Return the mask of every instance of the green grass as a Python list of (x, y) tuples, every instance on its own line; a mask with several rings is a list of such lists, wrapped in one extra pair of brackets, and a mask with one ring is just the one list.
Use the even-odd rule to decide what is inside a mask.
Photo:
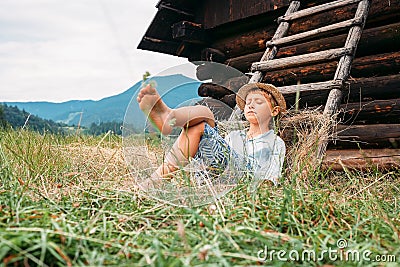
[[(196, 208), (178, 208), (148, 199), (135, 190), (128, 190), (130, 177), (121, 153), (121, 139), (117, 136), (106, 135), (102, 137), (42, 135), (27, 131), (0, 131), (0, 266), (105, 266), (189, 266), (198, 265), (211, 266), (258, 265), (265, 264), (277, 266), (318, 266), (325, 265), (352, 266), (398, 266), (400, 262), (400, 171), (383, 173), (373, 169), (367, 172), (347, 171), (338, 173), (318, 171), (309, 174), (309, 179), (306, 184), (296, 180), (296, 173), (291, 173), (283, 185), (276, 187), (261, 186), (255, 194), (248, 194), (245, 185), (241, 185), (224, 197), (219, 203)], [(371, 260), (377, 255), (394, 255), (398, 263), (334, 260), (327, 256), (315, 261), (299, 260), (286, 262), (277, 260), (263, 262), (258, 256), (264, 256), (265, 252), (284, 250), (294, 256), (296, 252), (313, 251), (318, 254), (325, 250), (336, 250), (338, 239), (345, 239), (348, 245), (340, 255), (349, 250), (371, 251)]]

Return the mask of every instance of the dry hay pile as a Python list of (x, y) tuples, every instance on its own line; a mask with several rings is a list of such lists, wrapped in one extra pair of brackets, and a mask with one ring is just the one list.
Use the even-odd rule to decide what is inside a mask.
[[(90, 144), (76, 143), (72, 143), (58, 148), (61, 153), (61, 157), (68, 158), (69, 165), (68, 169), (69, 169), (68, 173), (64, 174), (65, 178), (70, 181), (63, 186), (63, 190), (66, 191), (86, 190), (86, 188), (124, 188), (126, 187), (125, 183), (132, 180), (128, 170), (123, 156), (121, 147), (117, 145), (116, 147), (103, 146), (99, 144), (96, 146)], [(134, 187), (131, 183), (130, 187)]]
[(307, 109), (298, 112), (292, 111), (288, 111), (280, 121), (279, 130), (281, 138), (285, 141), (287, 149), (286, 156), (286, 163), (287, 167), (286, 172), (286, 177), (292, 178), (296, 179), (296, 183), (305, 183), (309, 182), (308, 178), (313, 174), (318, 173), (317, 170), (320, 168), (322, 159), (320, 155), (320, 145), (327, 142), (332, 138), (331, 134), (334, 127), (336, 127), (337, 122), (331, 117), (326, 116), (318, 109)]

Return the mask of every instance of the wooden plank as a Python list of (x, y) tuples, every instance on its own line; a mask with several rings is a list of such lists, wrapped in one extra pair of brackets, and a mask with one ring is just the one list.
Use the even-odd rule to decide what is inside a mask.
[[(363, 31), (357, 50), (357, 57), (369, 56), (370, 55), (376, 53), (375, 47), (380, 46), (379, 52), (382, 53), (397, 51), (400, 46), (400, 22), (388, 25), (367, 29)], [(293, 56), (295, 55), (309, 53), (330, 49), (342, 46), (345, 43), (348, 33), (330, 37), (280, 48), (276, 57), (277, 58)], [(258, 61), (264, 52), (257, 52), (242, 56), (228, 59), (224, 63), (246, 73), (250, 68), (252, 63)]]
[[(342, 104), (339, 109), (349, 111), (349, 113), (341, 114), (340, 115), (346, 123), (351, 123), (355, 121), (367, 121), (371, 119), (381, 122), (391, 121), (395, 122), (396, 118), (391, 113), (398, 114), (396, 106), (389, 112), (387, 108), (388, 104), (393, 106), (393, 99), (399, 98), (400, 90), (400, 74), (392, 75), (368, 78), (350, 79), (344, 88), (344, 98), (343, 102), (348, 104)], [(327, 90), (313, 90), (311, 89), (307, 91), (303, 90), (300, 93), (300, 99), (298, 102), (299, 108), (317, 106), (325, 104), (330, 88), (326, 87)], [(286, 91), (282, 90), (285, 87), (279, 87), (280, 90), (284, 91), (284, 94), (288, 107), (295, 105), (296, 99), (296, 86), (292, 87), (290, 85), (291, 90)], [(372, 107), (366, 103), (374, 103), (380, 107), (382, 116), (378, 117), (373, 115)], [(392, 103), (385, 103), (386, 99), (388, 101), (392, 101)], [(354, 104), (350, 104), (347, 102), (355, 102)], [(360, 104), (363, 110), (359, 110)], [(375, 100), (379, 102), (371, 102)]]
[(192, 1), (201, 3), (203, 8), (202, 12), (198, 12), (204, 17), (204, 21), (206, 28), (213, 28), (229, 23), (239, 20), (245, 19), (249, 17), (256, 16), (268, 12), (274, 12), (274, 10), (281, 8), (286, 10), (290, 4), (290, 0), (268, 0), (264, 1), (254, 0), (239, 1), (225, 0), (205, 0), (203, 1)]
[[(283, 14), (282, 10), (286, 11), (291, 1), (292, 0), (266, 0), (262, 1), (258, 0), (248, 0), (244, 1), (240, 0), (206, 0), (202, 1), (192, 1), (195, 2), (201, 3), (198, 14), (202, 14), (203, 15), (206, 28), (218, 28), (239, 20), (253, 20), (253, 18), (258, 16), (265, 17), (265, 13), (275, 13), (279, 16)], [(312, 6), (320, 5), (330, 1), (328, 0), (309, 0), (305, 1), (302, 1), (302, 5), (306, 8)]]
[(205, 44), (205, 33), (203, 29), (201, 24), (192, 22), (190, 21), (181, 21), (172, 25), (172, 35), (173, 39), (177, 39), (183, 41), (191, 43), (201, 44)]
[(339, 1), (334, 1), (329, 3), (323, 4), (305, 9), (296, 12), (290, 15), (286, 16), (282, 16), (278, 18), (278, 24), (282, 21), (287, 21), (287, 22), (315, 14), (334, 9), (344, 6), (359, 2), (362, 0), (337, 0)]
[(353, 54), (353, 48), (338, 48), (336, 49), (329, 49), (329, 50), (312, 53), (296, 56), (279, 59), (272, 60), (263, 62), (256, 62), (252, 64), (251, 71), (272, 71), (282, 69), (314, 64), (327, 61), (331, 61), (338, 58), (348, 54)]
[(380, 124), (358, 125), (346, 125), (338, 124), (335, 130), (335, 135), (334, 139), (345, 141), (350, 141), (371, 142), (375, 142), (386, 141), (389, 139), (396, 139), (400, 138), (400, 124)]
[(176, 50), (179, 46), (179, 42), (175, 42), (154, 38), (144, 36), (142, 40), (140, 46), (137, 48), (142, 49), (144, 49), (152, 51), (154, 51), (167, 54), (174, 54)]
[[(359, 124), (372, 123), (398, 123), (400, 116), (400, 98), (394, 98), (396, 99), (377, 100), (340, 104), (338, 117), (342, 124), (351, 125), (355, 123)], [(349, 91), (357, 91), (362, 95), (366, 95), (375, 94), (378, 98), (390, 93), (395, 96), (399, 96), (400, 80), (396, 83), (381, 77), (379, 84), (383, 86), (375, 87), (364, 79), (363, 82), (354, 83), (350, 85), (356, 88)], [(329, 92), (332, 87), (341, 85), (337, 85), (330, 83), (318, 83), (323, 89), (312, 88), (308, 91), (302, 91), (300, 95), (299, 107), (304, 108), (305, 106), (310, 107), (314, 105), (323, 105)], [(216, 90), (206, 90), (198, 93), (200, 96), (218, 99), (231, 107), (235, 107), (235, 94), (231, 93), (228, 89), (223, 89), (226, 91)], [(290, 95), (284, 95), (289, 108), (295, 106), (295, 89)], [(281, 92), (284, 87), (280, 87), (279, 89)], [(369, 88), (357, 86), (369, 86)], [(359, 96), (352, 99), (360, 99)], [(344, 91), (345, 95), (350, 92)], [(370, 80), (376, 80), (374, 78)], [(306, 85), (310, 86), (311, 84)]]
[[(400, 124), (379, 124), (357, 125), (347, 125), (339, 124), (333, 128), (333, 132), (330, 138), (328, 146), (338, 149), (339, 148), (360, 148), (364, 149), (369, 148), (385, 147), (388, 148), (396, 146), (396, 142), (400, 142)], [(293, 140), (293, 134), (295, 131), (295, 127), (284, 127), (282, 134), (282, 138), (287, 142), (291, 142)]]
[(169, 5), (167, 5), (163, 4), (161, 1), (157, 4), (157, 8), (160, 10), (165, 9), (170, 10), (176, 13), (186, 16), (190, 17), (194, 17), (194, 14), (190, 13), (180, 9), (173, 7)]
[(266, 42), (266, 46), (268, 47), (277, 46), (281, 46), (291, 44), (295, 42), (302, 41), (313, 38), (314, 37), (338, 31), (338, 30), (342, 29), (361, 24), (362, 20), (359, 18), (355, 18), (353, 19), (352, 19), (333, 24), (308, 31), (297, 34)]
[[(371, 120), (378, 122), (396, 122), (396, 118), (400, 116), (399, 105), (399, 101), (398, 97), (400, 93), (400, 74), (392, 75), (368, 78), (350, 79), (344, 89), (345, 100), (346, 104), (342, 104), (338, 109), (342, 111), (339, 115), (345, 123), (352, 123), (356, 121), (363, 121), (367, 122)], [(325, 104), (329, 91), (334, 88), (340, 86), (340, 82), (329, 81), (325, 82), (288, 86), (278, 87), (285, 97), (288, 107), (294, 106), (296, 99), (296, 91), (300, 90), (300, 98), (298, 103), (300, 108), (317, 106)], [(235, 104), (234, 95), (226, 98), (228, 102), (221, 100), (231, 106)], [(214, 96), (212, 92), (208, 92), (203, 96), (213, 97), (218, 99), (221, 96)], [(240, 86), (239, 84), (235, 88)]]
[[(339, 108), (340, 112), (338, 115), (342, 123), (348, 124), (359, 123), (367, 123), (371, 122), (378, 123), (395, 123), (400, 122), (400, 99), (396, 98), (397, 99), (377, 100), (342, 104)], [(375, 92), (378, 97), (382, 88), (375, 88)], [(398, 91), (398, 97), (400, 94), (400, 88)]]
[(237, 70), (226, 65), (217, 63), (209, 62), (203, 62), (203, 63), (197, 66), (196, 69), (196, 78), (202, 81), (211, 79), (215, 83), (221, 84), (232, 78), (246, 77), (244, 74)]
[[(332, 79), (337, 66), (337, 62), (327, 62), (329, 63), (317, 64), (311, 66), (291, 68), (289, 69), (275, 71), (266, 73), (264, 78), (264, 82), (273, 84), (276, 86), (295, 84), (299, 81), (302, 83), (307, 83), (319, 81), (330, 80)], [(359, 78), (397, 74), (400, 72), (400, 51), (397, 52), (387, 53), (358, 58), (354, 58), (351, 74), (352, 78)]]
[(366, 149), (364, 150), (354, 149), (352, 150), (327, 150), (322, 166), (326, 169), (339, 170), (343, 170), (343, 167), (354, 169), (360, 169), (362, 170), (370, 168), (387, 169), (394, 169), (400, 167), (400, 149)]
[(228, 95), (233, 93), (232, 90), (229, 89), (221, 85), (216, 84), (212, 83), (203, 83), (199, 86), (198, 91), (198, 95), (204, 97), (212, 97), (216, 99), (222, 98), (223, 96)]
[(330, 90), (342, 87), (342, 83), (339, 81), (324, 81), (326, 82), (321, 82), (305, 84), (286, 86), (284, 86), (278, 87), (279, 91), (284, 95), (290, 94), (294, 94), (297, 92), (303, 93), (301, 92), (319, 91)]

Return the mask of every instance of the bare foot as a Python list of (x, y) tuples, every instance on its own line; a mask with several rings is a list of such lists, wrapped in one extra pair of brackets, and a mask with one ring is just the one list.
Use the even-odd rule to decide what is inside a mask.
[(168, 118), (172, 110), (163, 102), (161, 98), (156, 89), (151, 86), (152, 85), (148, 85), (141, 89), (138, 95), (137, 100), (139, 104), (140, 109), (146, 114), (161, 132), (164, 135), (169, 135), (172, 131), (173, 123), (170, 123), (169, 118)]
[(159, 188), (162, 183), (162, 178), (148, 178), (146, 179), (140, 183), (138, 185), (141, 190), (147, 191), (151, 189), (159, 189)]

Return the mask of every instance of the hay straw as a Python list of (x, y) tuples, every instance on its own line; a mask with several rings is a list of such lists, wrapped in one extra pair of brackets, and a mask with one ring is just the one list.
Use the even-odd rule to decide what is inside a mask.
[(311, 181), (309, 175), (319, 173), (317, 170), (320, 168), (321, 163), (321, 159), (318, 155), (320, 146), (327, 143), (332, 137), (332, 129), (337, 126), (335, 120), (331, 117), (322, 114), (321, 109), (306, 109), (298, 112), (294, 111), (288, 111), (280, 121), (280, 136), (285, 141), (287, 149), (286, 158), (287, 167), (286, 172), (287, 177), (296, 179), (296, 184), (301, 183), (299, 182), (308, 184)]

